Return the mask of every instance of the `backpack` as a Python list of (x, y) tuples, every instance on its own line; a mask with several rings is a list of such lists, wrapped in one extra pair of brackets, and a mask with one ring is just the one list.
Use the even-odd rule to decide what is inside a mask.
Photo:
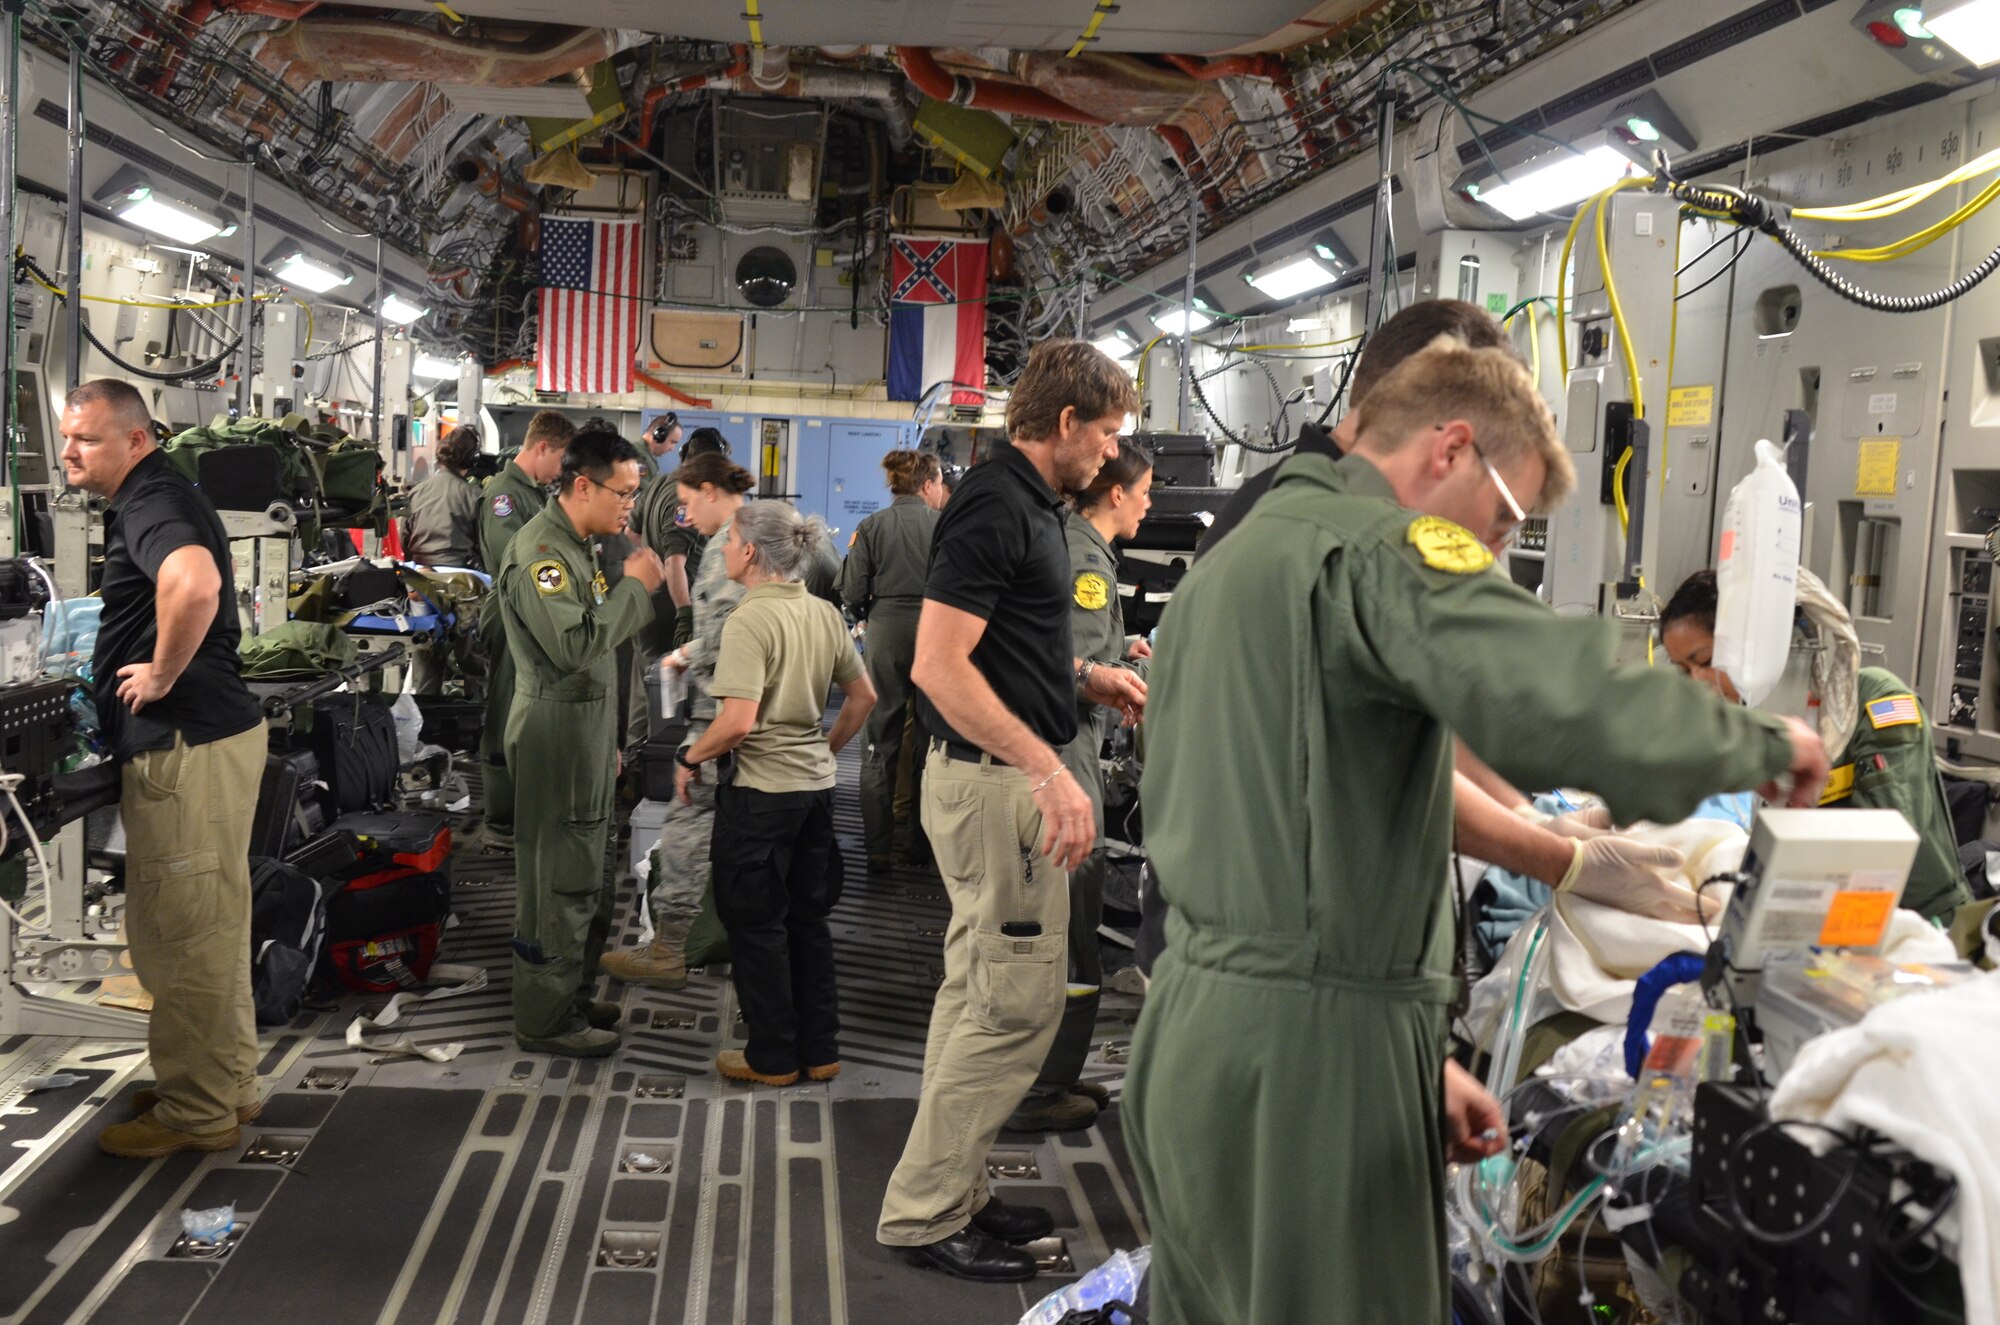
[(326, 806), (330, 817), (392, 804), (400, 761), (393, 716), (384, 697), (368, 691), (324, 695), (311, 702), (312, 723), (306, 738), (318, 761), (320, 774), (326, 785)]
[(342, 836), (357, 843), (352, 863), (341, 870), (327, 905), (327, 940), (322, 970), (326, 978), (350, 991), (377, 994), (422, 987), (436, 960), (450, 909), (450, 886), (447, 864), (452, 840), (444, 816), (413, 813), (396, 815), (352, 815), (337, 822)]
[(256, 1021), (259, 1026), (285, 1025), (298, 1015), (319, 960), (328, 923), (324, 892), (320, 883), (302, 870), (277, 858), (251, 857), (251, 982)]

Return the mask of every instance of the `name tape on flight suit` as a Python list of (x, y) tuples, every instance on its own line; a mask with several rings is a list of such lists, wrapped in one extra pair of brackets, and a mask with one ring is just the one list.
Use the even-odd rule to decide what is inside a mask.
[(556, 595), (565, 591), (567, 587), (567, 578), (562, 564), (554, 559), (536, 562), (529, 570), (538, 590), (544, 596)]
[(1085, 572), (1077, 576), (1074, 587), (1074, 602), (1080, 607), (1090, 611), (1104, 610), (1109, 600), (1109, 585), (1105, 577), (1094, 572)]
[(1407, 531), (1408, 542), (1415, 548), (1427, 566), (1440, 571), (1456, 574), (1470, 574), (1484, 571), (1494, 564), (1494, 555), (1468, 530), (1455, 522), (1427, 514), (1413, 521)]

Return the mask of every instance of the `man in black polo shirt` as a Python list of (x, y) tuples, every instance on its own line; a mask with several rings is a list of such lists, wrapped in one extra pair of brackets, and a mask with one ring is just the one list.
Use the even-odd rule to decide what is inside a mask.
[(123, 382), (99, 379), (69, 393), (61, 422), (65, 476), (72, 485), (109, 499), (102, 592), (104, 607), (93, 662), (95, 701), (102, 728), (122, 770), (121, 812), (127, 839), (124, 933), (135, 972), (153, 1000), (147, 1038), (157, 1085), (134, 1096), (135, 1119), (105, 1128), (99, 1143), (108, 1154), (151, 1158), (186, 1150), (219, 1151), (236, 1145), (240, 1125), (261, 1113), (256, 1080), (257, 1048), (250, 980), (250, 884), (247, 849), (267, 745), (261, 710), (239, 676), (239, 632), (225, 532), (213, 508), (158, 450), (148, 409), (138, 391)]
[(885, 1197), (877, 1240), (906, 1250), (911, 1262), (975, 1280), (1026, 1280), (1036, 1273), (1033, 1257), (1011, 1245), (1047, 1235), (1054, 1222), (1043, 1209), (1004, 1206), (987, 1191), (986, 1152), (1038, 1073), (1058, 1024), (1065, 994), (1067, 875), (1090, 851), (1097, 835), (1089, 797), (1066, 772), (1057, 751), (1075, 737), (1078, 694), (1139, 718), (1146, 689), (1132, 672), (1080, 663), (1072, 653), (1069, 630), (1070, 563), (1064, 532), (1064, 491), (1084, 489), (1115, 450), (1124, 418), (1139, 405), (1130, 378), (1114, 361), (1081, 341), (1054, 341), (1037, 346), (1011, 396), (1007, 419), (1012, 444), (972, 470), (946, 507), (934, 535), (911, 675), (931, 750), (922, 788), (922, 820), (954, 908), (945, 943), (945, 975), (934, 1005), (917, 1117)]

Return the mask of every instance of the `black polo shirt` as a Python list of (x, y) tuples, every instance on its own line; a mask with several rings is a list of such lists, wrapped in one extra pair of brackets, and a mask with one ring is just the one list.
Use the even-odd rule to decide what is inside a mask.
[[(262, 721), (262, 709), (241, 679), (238, 649), (240, 634), (227, 539), (216, 510), (157, 449), (139, 461), (127, 475), (105, 515), (105, 559), (101, 590), (103, 608), (93, 660), (94, 695), (101, 727), (120, 762), (149, 750), (172, 748), (177, 732), (192, 746), (241, 734)], [(132, 715), (117, 695), (120, 667), (153, 660), (157, 637), (156, 583), (163, 564), (173, 552), (187, 545), (200, 545), (212, 555), (221, 579), (216, 613), (189, 663), (168, 693)]]
[[(930, 552), (925, 597), (984, 619), (988, 624), (970, 659), (1008, 709), (1049, 746), (1061, 750), (1077, 732), (1069, 604), (1070, 566), (1064, 528), (1065, 500), (1045, 482), (1028, 457), (1010, 445), (975, 467), (959, 485), (938, 521)], [(919, 690), (919, 715), (926, 729), (940, 739), (966, 743)]]

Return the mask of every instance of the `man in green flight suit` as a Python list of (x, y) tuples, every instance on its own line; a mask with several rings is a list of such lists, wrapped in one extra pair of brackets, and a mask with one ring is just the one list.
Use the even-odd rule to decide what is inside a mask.
[(618, 1045), (615, 1006), (592, 1004), (587, 995), (609, 932), (613, 908), (612, 812), (619, 737), (617, 650), (652, 618), (651, 592), (662, 582), (663, 568), (655, 552), (638, 547), (625, 559), (619, 583), (609, 586), (590, 539), (621, 532), (639, 487), (642, 454), (609, 427), (587, 426), (563, 452), (558, 499), (522, 528), (499, 565), (494, 589), (516, 669), (516, 702), (510, 709), (505, 745), (520, 797), (517, 914), (514, 936), (513, 1008), (517, 1043), (525, 1050), (585, 1056), (608, 1056)]
[[(495, 576), (513, 537), (546, 505), (545, 487), (557, 477), (565, 447), (577, 430), (563, 415), (545, 409), (531, 417), (521, 451), (486, 483), (479, 509), (480, 563)], [(496, 854), (513, 854), (515, 843), (515, 780), (506, 760), (503, 745), (514, 688), (515, 673), (497, 601), (489, 594), (478, 624), (488, 659), (488, 689), (485, 719), (480, 736), (479, 752), (483, 766), (484, 823), (480, 835), (481, 850)]]
[(1237, 531), (1184, 578), (1158, 631), (1144, 788), (1149, 846), (1169, 908), (1168, 937), (1136, 1035), (1124, 1119), (1153, 1235), (1153, 1320), (1161, 1325), (1326, 1321), (1347, 1325), (1430, 1325), (1450, 1319), (1442, 1203), (1445, 1163), (1499, 1153), (1506, 1128), (1496, 1101), (1445, 1055), (1454, 935), (1447, 888), (1454, 734), (1502, 775), (1524, 786), (1581, 785), (1604, 795), (1618, 820), (1683, 818), (1709, 792), (1756, 787), (1789, 771), (1792, 804), (1812, 804), (1827, 770), (1819, 739), (1802, 724), (1730, 706), (1666, 670), (1613, 666), (1616, 627), (1600, 618), (1560, 618), (1489, 567), (1529, 509), (1558, 502), (1575, 480), (1545, 403), (1507, 351), (1440, 342), (1408, 358), (1361, 401), (1355, 453), (1295, 457)]

